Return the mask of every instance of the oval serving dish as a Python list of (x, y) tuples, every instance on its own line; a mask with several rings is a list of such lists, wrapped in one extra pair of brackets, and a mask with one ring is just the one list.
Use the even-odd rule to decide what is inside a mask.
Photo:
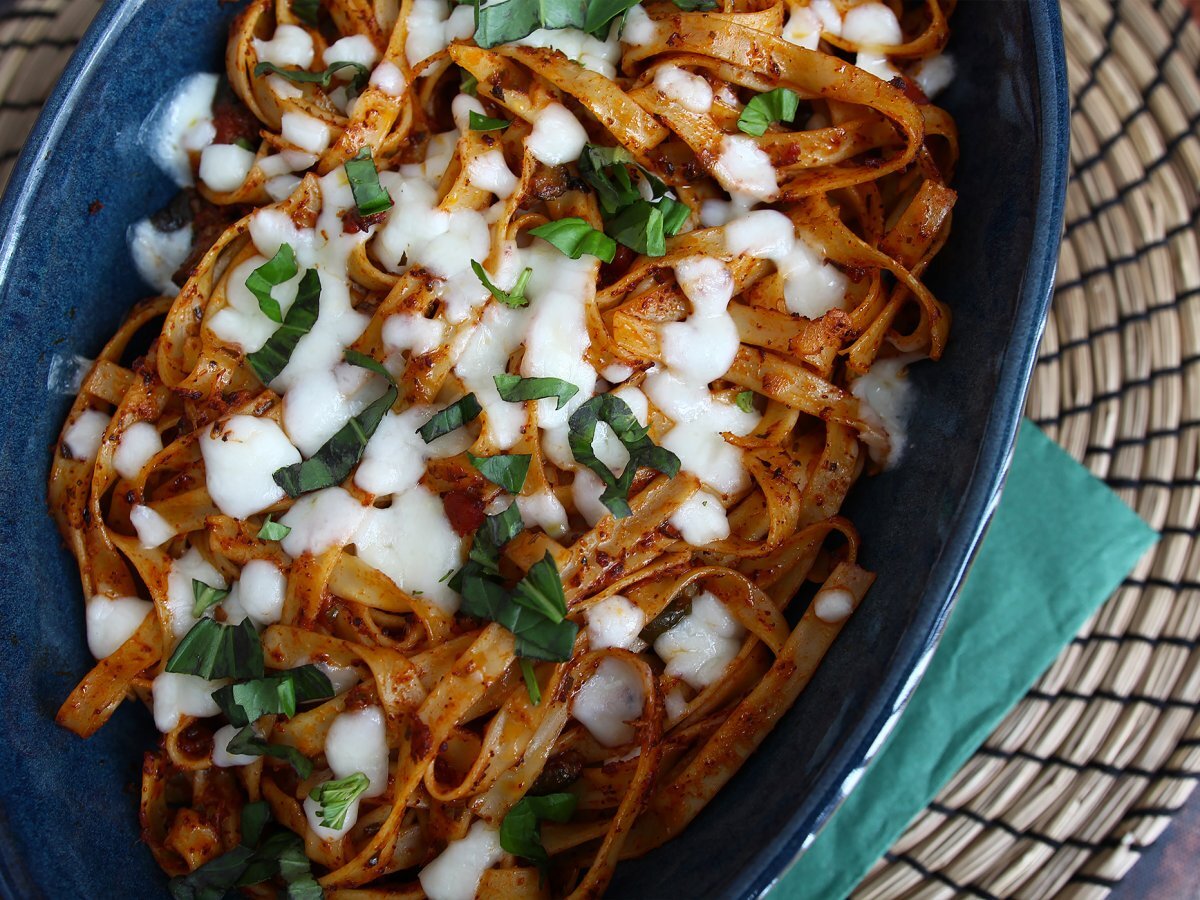
[[(940, 101), (958, 120), (962, 146), (955, 227), (928, 280), (956, 315), (944, 361), (913, 372), (919, 397), (902, 466), (858, 484), (847, 510), (863, 531), (863, 564), (879, 573), (876, 585), (799, 700), (725, 789), (682, 836), (642, 859), (621, 864), (609, 897), (757, 897), (815, 835), (889, 731), (929, 660), (952, 600), (995, 505), (1006, 470), (1051, 291), (1065, 193), (1068, 131), (1066, 83), (1059, 12), (1053, 0), (963, 0), (954, 14), (951, 45), (960, 75)], [(221, 66), (225, 28), (240, 6), (204, 0), (112, 0), (102, 8), (28, 140), (0, 209), (0, 416), (0, 482), (6, 486), (0, 521), (5, 563), (0, 586), (0, 628), (8, 651), (0, 658), (0, 684), (8, 714), (0, 756), (0, 895), (7, 897), (165, 897), (165, 878), (138, 839), (139, 755), (158, 738), (145, 711), (126, 703), (109, 726), (85, 743), (53, 723), (55, 710), (90, 665), (77, 572), (45, 508), (45, 481), (53, 445), (71, 399), (64, 373), (76, 357), (92, 357), (135, 300), (150, 292), (137, 276), (124, 239), (127, 225), (164, 205), (177, 189), (150, 161), (138, 133), (158, 97), (183, 76)]]

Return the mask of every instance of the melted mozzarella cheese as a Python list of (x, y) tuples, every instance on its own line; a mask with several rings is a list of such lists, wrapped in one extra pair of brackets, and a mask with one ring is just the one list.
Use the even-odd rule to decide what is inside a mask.
[(289, 112), (283, 114), (281, 122), (281, 135), (283, 140), (301, 149), (314, 154), (322, 153), (329, 145), (331, 135), (329, 127), (321, 120), (303, 113)]
[(167, 581), (167, 607), (172, 633), (177, 640), (190, 630), (199, 619), (193, 614), (194, 602), (193, 580), (199, 581), (214, 588), (224, 590), (228, 585), (223, 576), (200, 553), (195, 547), (191, 547), (180, 559), (171, 561)]
[(342, 487), (330, 487), (301, 496), (279, 521), (292, 530), (280, 541), (284, 551), (295, 558), (307, 553), (317, 556), (336, 546), (341, 546), (351, 541), (366, 512), (366, 508)]
[[(378, 57), (378, 53), (372, 41), (365, 35), (357, 34), (341, 38), (328, 46), (323, 53), (323, 59), (326, 66), (336, 62), (353, 62), (368, 68), (374, 65)], [(352, 77), (353, 72), (348, 72), (345, 77)]]
[(626, 13), (624, 28), (620, 38), (622, 42), (634, 46), (646, 46), (655, 40), (657, 33), (657, 27), (650, 18), (641, 4), (635, 4)]
[(950, 85), (953, 81), (956, 73), (956, 69), (953, 57), (945, 53), (941, 53), (921, 61), (916, 67), (913, 73), (913, 77), (926, 96), (933, 99)]
[(426, 354), (438, 348), (446, 336), (447, 328), (446, 323), (439, 319), (431, 319), (415, 313), (398, 313), (387, 317), (383, 322), (381, 334), (385, 348), (391, 352), (401, 352), (408, 351), (417, 355)]
[(591, 650), (614, 647), (640, 652), (647, 645), (637, 637), (646, 624), (646, 616), (643, 610), (621, 595), (613, 595), (587, 609), (586, 614), (588, 639)]
[(253, 39), (252, 43), (258, 59), (263, 62), (268, 62), (281, 67), (297, 67), (306, 69), (311, 66), (315, 53), (312, 38), (306, 30), (297, 26), (285, 24), (276, 27), (270, 40)]
[(706, 384), (724, 375), (736, 356), (740, 343), (737, 327), (727, 309), (733, 293), (733, 282), (728, 270), (720, 260), (695, 255), (680, 261), (674, 269), (678, 283), (693, 307), (692, 314), (684, 321), (665, 324), (660, 329), (663, 360), (673, 372), (693, 383)]
[(274, 420), (244, 415), (237, 415), (207, 430), (199, 441), (204, 464), (207, 489), (214, 502), (226, 515), (236, 518), (245, 518), (262, 510), (282, 499), (284, 491), (273, 479), (272, 474), (280, 468), (300, 462), (301, 455)]
[(158, 547), (172, 538), (176, 533), (175, 529), (166, 518), (152, 508), (136, 503), (130, 510), (130, 521), (134, 528), (143, 547), (148, 549)]
[(371, 706), (339, 714), (330, 725), (325, 741), (324, 749), (328, 764), (337, 779), (345, 778), (356, 773), (363, 773), (370, 782), (362, 797), (380, 796), (387, 789), (389, 754), (383, 712), (380, 707)]
[(520, 346), (529, 310), (514, 310), (499, 304), (489, 304), (479, 323), (470, 333), (455, 368), (455, 373), (463, 382), (466, 390), (473, 392), (481, 405), (489, 433), (499, 449), (508, 449), (517, 442), (527, 421), (526, 409), (524, 403), (510, 403), (501, 398), (494, 384), (494, 375), (505, 371), (509, 356)]
[(132, 424), (122, 432), (113, 459), (114, 467), (120, 476), (129, 480), (135, 479), (144, 467), (163, 447), (160, 435), (153, 425), (148, 422), (139, 421)]
[(790, 10), (789, 16), (781, 34), (784, 39), (796, 45), (811, 50), (817, 50), (820, 43), (822, 28), (821, 20), (809, 7), (799, 6), (793, 6)]
[(871, 457), (887, 469), (893, 468), (902, 460), (907, 440), (907, 420), (915, 400), (911, 384), (906, 376), (906, 367), (918, 357), (904, 355), (875, 361), (868, 372), (855, 380), (851, 387), (852, 392), (880, 422), (888, 434), (889, 441), (886, 449), (876, 441), (866, 440)]
[(161, 733), (169, 732), (177, 728), (184, 715), (203, 717), (215, 716), (222, 711), (211, 695), (215, 691), (226, 684), (228, 680), (211, 681), (190, 675), (163, 672), (153, 679), (152, 686), (153, 713), (156, 726)]
[(855, 609), (855, 598), (850, 592), (843, 589), (829, 588), (818, 592), (814, 598), (813, 605), (815, 615), (823, 621), (830, 623), (839, 623), (847, 619)]
[(403, 94), (407, 86), (407, 79), (401, 69), (388, 60), (384, 60), (374, 69), (368, 83), (390, 97), (398, 97)]
[(616, 65), (620, 57), (620, 49), (615, 37), (615, 28), (610, 31), (609, 40), (602, 41), (576, 28), (538, 29), (527, 36), (511, 43), (522, 46), (550, 48), (561, 52), (569, 59), (580, 64), (585, 68), (598, 73), (611, 80), (617, 76)]
[(566, 533), (568, 524), (566, 510), (552, 490), (544, 489), (533, 494), (517, 496), (516, 500), (523, 521), (531, 526), (541, 527), (552, 539), (561, 537)]
[(490, 150), (471, 159), (468, 165), (468, 177), (471, 185), (494, 194), (500, 199), (507, 199), (517, 187), (518, 180), (506, 163), (503, 152), (499, 150)]
[(181, 187), (192, 186), (193, 180), (190, 152), (200, 151), (214, 139), (216, 133), (212, 118), (212, 105), (218, 83), (218, 76), (210, 73), (197, 73), (182, 80), (152, 113), (142, 131), (142, 139), (155, 163)]
[(654, 642), (654, 650), (666, 663), (666, 674), (681, 678), (698, 691), (719, 678), (739, 651), (745, 630), (738, 621), (729, 614), (719, 600), (711, 593), (705, 592), (693, 599), (691, 612)]
[(587, 140), (587, 133), (575, 117), (562, 104), (550, 103), (539, 110), (536, 114), (532, 131), (525, 144), (526, 148), (534, 157), (547, 166), (558, 166), (578, 159)]
[(98, 594), (87, 601), (85, 614), (87, 642), (90, 652), (98, 660), (110, 656), (136, 632), (145, 618), (154, 608), (152, 603), (135, 597), (111, 598)]
[[(231, 724), (227, 724), (216, 731), (213, 735), (213, 746), (211, 758), (214, 765), (221, 768), (226, 768), (250, 765), (261, 757), (245, 754), (231, 753), (228, 749), (229, 743), (236, 735), (240, 729)], [(254, 734), (261, 739), (263, 736), (257, 725), (254, 725)]]
[(572, 502), (576, 509), (584, 518), (590, 526), (594, 526), (610, 512), (599, 499), (605, 488), (604, 483), (593, 473), (589, 470), (584, 468), (577, 468), (572, 486)]
[(463, 539), (455, 532), (447, 518), (440, 498), (419, 484), (393, 497), (391, 506), (384, 509), (369, 508), (354, 538), (359, 558), (387, 576), (404, 591), (420, 594), (446, 614), (454, 614), (461, 598), (442, 581), (448, 571), (456, 570), (461, 566), (463, 555)]
[(772, 200), (778, 192), (777, 176), (769, 156), (749, 137), (742, 135), (723, 135), (720, 152), (711, 172), (731, 195), (746, 195), (762, 200)]
[(847, 10), (843, 17), (841, 32), (842, 37), (863, 47), (879, 48), (897, 45), (903, 43), (903, 35), (899, 22), (891, 8), (880, 2), (868, 2), (854, 6)]
[(616, 747), (629, 743), (636, 733), (629, 722), (641, 716), (645, 701), (642, 679), (628, 663), (612, 657), (605, 657), (593, 675), (584, 682), (573, 699), (571, 710), (573, 717), (582, 723), (597, 741), (607, 747)]
[(390, 411), (384, 417), (369, 441), (354, 476), (355, 486), (377, 495), (401, 493), (415, 486), (423, 474), (427, 460), (457, 455), (467, 449), (473, 440), (467, 429), (457, 429), (427, 444), (416, 431), (434, 415), (434, 407), (415, 405), (398, 414)]
[(725, 509), (719, 498), (706, 490), (700, 489), (673, 513), (669, 519), (670, 524), (678, 530), (685, 541), (693, 546), (700, 547), (728, 537), (730, 533), (730, 527)]
[(112, 417), (96, 410), (84, 409), (63, 434), (63, 444), (72, 459), (89, 462), (94, 461), (98, 453), (104, 433)]
[(790, 312), (812, 319), (818, 318), (833, 309), (844, 309), (846, 305), (847, 278), (838, 268), (822, 260), (814, 249), (796, 235), (792, 221), (775, 210), (757, 210), (744, 215), (725, 226), (725, 243), (727, 251), (735, 255), (745, 254), (757, 258), (771, 260), (783, 277), (785, 303)]
[(286, 576), (272, 561), (262, 559), (249, 560), (243, 567), (237, 580), (223, 604), (227, 614), (227, 621), (237, 624), (234, 616), (230, 614), (231, 604), (237, 604), (256, 626), (263, 627), (279, 622), (282, 615), (286, 591)]
[(313, 370), (298, 377), (284, 396), (283, 425), (289, 438), (305, 457), (311, 456), (348, 422), (351, 417), (359, 414), (381, 391), (366, 389), (368, 382), (377, 380), (368, 370), (346, 364), (340, 364), (331, 370)]
[(474, 10), (471, 6), (457, 7), (451, 12), (442, 0), (413, 0), (412, 7), (408, 15), (405, 53), (410, 66), (415, 66), (423, 60), (445, 49), (452, 40), (469, 37), (474, 31)]
[(473, 900), (484, 872), (502, 859), (504, 852), (500, 845), (499, 831), (480, 820), (474, 823), (464, 838), (449, 843), (443, 852), (419, 871), (419, 882), (429, 900)]
[(255, 153), (235, 144), (210, 144), (202, 150), (199, 172), (200, 179), (210, 189), (217, 192), (227, 192), (235, 190), (242, 185), (254, 164)]
[(166, 296), (175, 296), (179, 289), (172, 278), (188, 257), (193, 243), (193, 229), (190, 224), (174, 230), (163, 231), (156, 227), (151, 218), (145, 218), (128, 227), (126, 241), (138, 273), (147, 284)]
[(668, 64), (660, 66), (656, 71), (653, 83), (654, 87), (669, 99), (674, 101), (689, 111), (697, 113), (708, 113), (711, 109), (713, 98), (712, 88), (706, 79), (698, 75), (694, 75), (674, 65)]

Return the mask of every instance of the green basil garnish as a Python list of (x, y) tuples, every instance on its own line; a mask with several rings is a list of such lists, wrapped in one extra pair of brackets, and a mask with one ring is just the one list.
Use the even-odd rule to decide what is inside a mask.
[(222, 602), (229, 594), (229, 590), (214, 587), (196, 579), (192, 579), (193, 601), (193, 616), (199, 618), (207, 609)]
[(494, 382), (502, 399), (509, 402), (521, 402), (552, 397), (557, 398), (556, 409), (561, 409), (580, 389), (576, 386), (559, 378), (547, 377), (524, 378), (516, 375), (500, 374), (494, 376)]
[(352, 159), (346, 161), (344, 166), (359, 216), (365, 218), (381, 213), (389, 209), (393, 204), (392, 198), (379, 182), (378, 172), (374, 162), (370, 148), (363, 146)]
[(473, 393), (469, 393), (457, 401), (441, 410), (416, 431), (426, 443), (430, 443), (438, 438), (455, 430), (474, 420), (483, 411), (481, 406)]
[(282, 541), (291, 531), (291, 527), (273, 520), (269, 514), (257, 534), (258, 539), (272, 541)]
[(513, 494), (519, 494), (526, 478), (531, 458), (530, 454), (515, 454), (479, 457), (467, 452), (468, 460), (484, 477)]
[(364, 793), (370, 785), (368, 777), (363, 772), (356, 772), (342, 779), (323, 782), (312, 789), (309, 796), (320, 804), (321, 824), (325, 827), (337, 830), (343, 828), (350, 805)]
[(757, 95), (748, 102), (740, 114), (737, 125), (742, 132), (757, 136), (763, 135), (771, 124), (782, 122), (791, 122), (795, 117), (799, 104), (799, 96), (793, 91), (786, 88), (777, 88), (771, 91)]
[(283, 243), (275, 255), (268, 261), (254, 270), (246, 280), (245, 285), (257, 298), (260, 310), (275, 323), (282, 323), (283, 317), (278, 301), (271, 296), (272, 289), (294, 277), (297, 271), (294, 249), (287, 243)]
[(370, 70), (360, 63), (347, 61), (335, 61), (320, 72), (313, 72), (302, 69), (286, 69), (269, 62), (259, 62), (254, 69), (255, 78), (267, 74), (276, 74), (294, 83), (307, 83), (316, 84), (326, 90), (330, 88), (335, 73), (348, 67), (354, 69), (355, 73), (348, 86), (355, 92), (361, 92), (370, 79)]
[(736, 399), (736, 405), (742, 412), (751, 413), (755, 412), (754, 401), (754, 391), (742, 391), (737, 394)]
[(530, 234), (541, 238), (554, 246), (571, 259), (579, 259), (584, 253), (594, 256), (605, 262), (612, 262), (616, 251), (616, 242), (605, 234), (593, 228), (582, 218), (570, 217), (549, 222), (530, 230)]
[(247, 725), (239, 730), (228, 743), (227, 749), (230, 754), (254, 756), (268, 756), (284, 760), (290, 764), (301, 778), (308, 778), (312, 772), (312, 762), (300, 752), (298, 748), (288, 745), (271, 743), (256, 734), (252, 725)]
[(211, 694), (232, 725), (243, 727), (265, 715), (280, 714), (290, 718), (296, 714), (297, 704), (329, 699), (335, 695), (332, 684), (323, 671), (312, 665), (305, 665), (269, 676), (222, 687)]
[(236, 626), (220, 623), (211, 618), (201, 618), (182, 638), (164, 667), (167, 672), (190, 675), (210, 680), (225, 678), (241, 679), (258, 678), (264, 676), (264, 659), (260, 640), (251, 620), (245, 619)]
[(532, 861), (544, 870), (550, 860), (543, 845), (540, 832), (540, 821), (547, 820), (562, 823), (568, 822), (574, 813), (577, 803), (576, 795), (569, 793), (556, 793), (540, 796), (525, 796), (511, 809), (501, 822), (500, 833), (500, 844), (505, 851)]
[(247, 360), (264, 385), (269, 385), (286, 367), (299, 340), (311, 331), (319, 316), (321, 285), (317, 270), (307, 270), (301, 280), (295, 301), (289, 309), (281, 325), (260, 349), (247, 355)]
[(505, 129), (511, 125), (511, 121), (504, 119), (487, 117), (472, 110), (468, 114), (469, 130), (485, 132)]
[(479, 280), (494, 298), (510, 308), (521, 308), (528, 305), (529, 300), (524, 293), (533, 270), (527, 267), (523, 270), (513, 288), (509, 291), (505, 291), (494, 285), (479, 262), (471, 259), (471, 267)]

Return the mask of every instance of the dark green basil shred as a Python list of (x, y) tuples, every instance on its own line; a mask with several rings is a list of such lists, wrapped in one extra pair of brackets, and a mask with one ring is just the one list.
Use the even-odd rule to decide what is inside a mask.
[(513, 494), (519, 494), (523, 487), (531, 460), (531, 454), (504, 454), (488, 457), (479, 457), (467, 452), (468, 460), (484, 477)]
[(291, 527), (273, 520), (269, 514), (257, 534), (258, 539), (272, 541), (282, 541), (291, 531)]
[(795, 92), (786, 88), (777, 88), (771, 91), (759, 94), (752, 98), (742, 110), (737, 123), (739, 130), (745, 133), (757, 136), (763, 135), (772, 124), (793, 121), (798, 110), (799, 98)]
[(311, 331), (319, 316), (321, 287), (317, 270), (307, 270), (301, 280), (296, 298), (283, 320), (282, 324), (271, 336), (261, 349), (248, 354), (247, 360), (260, 380), (268, 386), (286, 367), (299, 340)]
[(483, 411), (481, 406), (473, 393), (469, 393), (457, 401), (441, 410), (416, 431), (427, 444), (439, 438), (474, 420)]
[(497, 287), (490, 279), (480, 263), (471, 259), (471, 267), (479, 280), (494, 298), (510, 308), (521, 308), (527, 306), (529, 301), (524, 292), (532, 273), (532, 269), (527, 267), (522, 271), (513, 287), (510, 291), (505, 291)]
[(501, 847), (508, 852), (531, 861), (544, 871), (550, 861), (543, 845), (540, 830), (540, 821), (547, 820), (562, 823), (569, 821), (575, 812), (578, 798), (572, 793), (557, 793), (540, 796), (525, 795), (502, 820), (499, 835)]
[(488, 117), (471, 110), (468, 117), (469, 130), (483, 132), (507, 129), (511, 125), (510, 121), (505, 119)]
[(345, 162), (344, 166), (359, 216), (366, 218), (387, 211), (393, 204), (392, 198), (380, 184), (378, 172), (369, 147), (362, 147), (353, 158)]
[(276, 74), (294, 83), (309, 84), (316, 84), (326, 91), (332, 86), (334, 74), (346, 68), (354, 68), (354, 74), (349, 83), (350, 89), (357, 93), (365, 89), (370, 77), (370, 70), (360, 63), (347, 61), (335, 61), (320, 72), (313, 72), (302, 69), (287, 69), (268, 62), (259, 62), (254, 69), (255, 78), (268, 74)]
[(616, 251), (616, 242), (605, 234), (591, 227), (584, 219), (577, 217), (570, 217), (548, 222), (530, 230), (529, 234), (541, 238), (554, 246), (571, 259), (578, 259), (585, 254), (595, 256), (606, 262), (612, 262)]
[(557, 399), (556, 409), (560, 409), (580, 390), (577, 386), (558, 378), (548, 377), (536, 377), (528, 378), (507, 374), (494, 375), (494, 382), (502, 399), (509, 402), (522, 402), (553, 397)]
[(297, 268), (294, 251), (290, 244), (283, 243), (272, 258), (254, 270), (246, 280), (245, 285), (257, 299), (261, 311), (274, 322), (282, 324), (283, 318), (279, 303), (271, 294), (272, 289), (296, 276)]
[[(605, 232), (617, 241), (642, 255), (657, 257), (666, 254), (665, 239), (676, 234), (687, 220), (691, 210), (686, 205), (667, 195), (668, 186), (647, 170), (636, 164), (631, 154), (623, 148), (586, 145), (579, 163), (580, 175), (595, 189), (605, 223)], [(646, 199), (635, 183), (635, 177), (646, 180), (652, 198)]]
[(290, 7), (292, 12), (296, 17), (310, 25), (316, 26), (318, 23), (318, 14), (320, 6), (319, 0), (291, 0)]
[(290, 718), (295, 715), (298, 704), (329, 699), (334, 696), (333, 686), (328, 677), (316, 666), (304, 665), (275, 674), (220, 688), (211, 695), (228, 719), (236, 727), (243, 727), (266, 715), (283, 715)]
[(239, 730), (228, 742), (227, 751), (231, 754), (254, 756), (268, 756), (284, 760), (292, 766), (301, 778), (308, 778), (312, 773), (313, 763), (294, 746), (270, 743), (255, 733), (253, 725), (247, 725)]
[(229, 590), (214, 587), (196, 579), (192, 579), (193, 601), (193, 616), (199, 618), (207, 609), (220, 603), (228, 596)]
[(264, 658), (258, 634), (249, 618), (236, 625), (220, 623), (211, 618), (201, 618), (181, 639), (166, 664), (166, 672), (196, 676), (209, 680), (225, 678), (239, 679), (258, 678), (264, 676)]

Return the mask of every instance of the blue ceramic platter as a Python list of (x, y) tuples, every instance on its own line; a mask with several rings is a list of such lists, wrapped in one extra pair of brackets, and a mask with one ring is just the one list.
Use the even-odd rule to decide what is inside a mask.
[[(962, 137), (962, 162), (955, 185), (960, 195), (952, 236), (930, 274), (931, 285), (956, 313), (951, 343), (942, 363), (920, 367), (914, 376), (921, 396), (904, 465), (860, 485), (848, 511), (864, 532), (865, 564), (880, 574), (876, 586), (796, 705), (716, 800), (680, 838), (655, 853), (620, 867), (611, 897), (752, 897), (764, 892), (814, 835), (887, 733), (923, 671), (955, 593), (994, 506), (1007, 464), (1052, 285), (1065, 190), (1068, 130), (1066, 84), (1058, 10), (1053, 0), (963, 0), (955, 14), (952, 45), (960, 76), (941, 100), (956, 116)], [(51, 450), (70, 402), (50, 374), (57, 360), (94, 356), (134, 301), (148, 292), (136, 274), (125, 244), (126, 225), (163, 206), (176, 190), (149, 162), (137, 135), (160, 93), (190, 72), (220, 68), (227, 25), (238, 7), (210, 0), (111, 0), (101, 10), (25, 147), (0, 211), (0, 475), (5, 501), (0, 508), (4, 569), (0, 585), (0, 691), (9, 714), (0, 748), (0, 894), (12, 898), (165, 897), (165, 880), (139, 840), (136, 810), (141, 755), (156, 738), (147, 712), (125, 704), (102, 731), (86, 743), (53, 724), (54, 712), (91, 663), (86, 649), (78, 575), (46, 511), (45, 484)]]

